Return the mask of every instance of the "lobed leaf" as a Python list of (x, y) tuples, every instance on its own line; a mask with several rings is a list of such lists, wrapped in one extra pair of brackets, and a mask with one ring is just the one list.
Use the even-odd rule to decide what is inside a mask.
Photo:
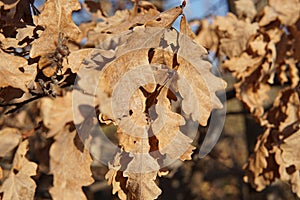
[(2, 200), (8, 200), (15, 199), (13, 200), (26, 199), (34, 199), (36, 184), (34, 180), (30, 177), (36, 175), (37, 164), (28, 160), (25, 156), (28, 150), (28, 140), (24, 140), (26, 141), (21, 142), (18, 148), (14, 158), (12, 168), (9, 174), (7, 179), (5, 179), (0, 189), (0, 192), (3, 193)]

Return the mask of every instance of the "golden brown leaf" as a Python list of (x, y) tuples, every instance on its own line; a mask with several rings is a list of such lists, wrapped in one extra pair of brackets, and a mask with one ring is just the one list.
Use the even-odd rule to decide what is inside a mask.
[(158, 147), (161, 154), (165, 154), (172, 159), (191, 160), (192, 150), (196, 148), (191, 145), (193, 140), (187, 136), (182, 133), (179, 129), (179, 127), (185, 124), (184, 118), (180, 115), (171, 111), (171, 105), (167, 96), (167, 88), (164, 88), (158, 97), (158, 102), (155, 106), (155, 109), (158, 116), (151, 126), (153, 133), (159, 142)]
[(256, 33), (259, 27), (257, 23), (252, 23), (246, 22), (242, 20), (238, 20), (236, 16), (230, 13), (225, 17), (217, 17), (215, 22), (221, 35), (220, 44), (220, 51), (230, 58), (235, 57), (233, 56), (238, 56), (245, 50), (247, 46), (246, 45), (249, 38)]
[(261, 35), (257, 36), (254, 40), (249, 41), (249, 46), (253, 53), (258, 54), (260, 56), (262, 56), (266, 54), (266, 50), (267, 42), (264, 41), (264, 39), (263, 35)]
[(155, 183), (155, 180), (157, 176), (157, 172), (152, 172), (150, 173), (132, 173), (128, 174), (128, 178), (127, 183), (128, 194), (127, 199), (132, 200), (148, 200), (157, 199), (157, 198), (161, 193), (161, 191)]
[(121, 151), (116, 154), (114, 159), (109, 165), (109, 170), (104, 178), (108, 179), (108, 183), (113, 186), (113, 194), (118, 193), (119, 198), (123, 200), (128, 199), (156, 199), (161, 192), (155, 182), (157, 175), (157, 171), (159, 167), (156, 160), (148, 154), (134, 154), (130, 157), (125, 153)]
[(251, 0), (237, 0), (239, 1), (234, 1), (235, 5), (236, 13), (237, 14), (239, 18), (247, 18), (251, 21), (255, 16), (257, 12), (253, 1)]
[(86, 199), (86, 198), (82, 190), (82, 186), (86, 186), (91, 184), (94, 180), (91, 176), (92, 174), (90, 168), (92, 161), (91, 157), (88, 150), (84, 146), (79, 138), (80, 137), (76, 137), (76, 131), (70, 132), (68, 127), (64, 129), (54, 137), (55, 141), (52, 145), (50, 149), (50, 173), (53, 174), (53, 186), (50, 190), (50, 193), (53, 199), (65, 200), (72, 199)]
[(17, 147), (21, 140), (22, 136), (20, 132), (17, 129), (13, 128), (2, 128), (4, 129), (0, 130), (0, 157), (3, 157), (13, 150), (16, 146)]
[(237, 93), (237, 98), (238, 98), (244, 102), (248, 108), (249, 108), (250, 112), (254, 114), (254, 116), (261, 117), (264, 113), (263, 103), (269, 98), (268, 93), (266, 93), (270, 90), (270, 86), (264, 81), (259, 82), (258, 80), (260, 75), (259, 69), (255, 71), (255, 72), (248, 77), (247, 77), (242, 81), (234, 85)]
[(299, 11), (300, 7), (300, 2), (297, 0), (283, 0), (285, 1), (279, 0), (269, 0), (269, 5), (271, 6), (266, 6), (264, 9), (264, 14), (263, 18), (259, 21), (260, 26), (264, 26), (269, 24), (273, 21), (277, 19), (279, 19), (283, 24), (287, 25), (291, 25), (293, 24), (299, 19), (300, 15)]
[(0, 87), (5, 87), (10, 86), (15, 88), (19, 88), (26, 92), (28, 91), (27, 85), (32, 81), (34, 81), (35, 77), (37, 73), (36, 64), (30, 65), (28, 65), (28, 63), (26, 59), (22, 57), (14, 56), (0, 51), (0, 61), (1, 59), (0, 68)]
[(267, 142), (267, 139), (269, 135), (269, 130), (266, 130), (257, 140), (257, 142), (254, 149), (254, 154), (250, 157), (246, 166), (243, 167), (247, 170), (249, 170), (244, 178), (245, 183), (246, 182), (250, 182), (258, 191), (260, 191), (265, 188), (265, 186), (269, 184), (261, 175), (263, 172), (263, 170), (267, 168), (267, 157), (269, 157), (269, 153), (267, 147), (265, 146)]
[(61, 97), (59, 96), (54, 99), (48, 97), (41, 99), (41, 114), (43, 121), (44, 124), (49, 130), (47, 137), (52, 137), (62, 130), (67, 123), (73, 121), (72, 104), (72, 92), (68, 92), (63, 96)]
[(0, 189), (0, 192), (4, 192), (2, 200), (10, 200), (15, 199), (13, 200), (26, 199), (34, 199), (34, 197), (36, 185), (35, 181), (30, 178), (32, 176), (36, 175), (37, 166), (38, 165), (34, 163), (29, 161), (25, 156), (28, 150), (28, 140), (26, 140), (21, 143), (20, 144), (15, 155), (13, 163), (12, 168), (7, 179), (6, 178), (4, 182)]
[(80, 66), (84, 59), (88, 57), (92, 57), (94, 49), (86, 48), (85, 49), (81, 49), (76, 51), (71, 52), (68, 56), (68, 62), (64, 64), (67, 65), (72, 71), (74, 73), (78, 72), (80, 68)]
[(16, 38), (18, 41), (22, 41), (27, 37), (32, 38), (34, 34), (34, 29), (37, 27), (28, 25), (24, 28), (21, 28), (17, 29), (17, 33), (18, 32), (16, 36)]
[[(207, 53), (205, 49), (199, 46), (186, 35), (180, 34), (175, 29), (156, 28), (139, 26), (115, 36), (101, 44), (102, 50), (86, 51), (88, 57), (82, 61), (79, 55), (79, 62), (73, 61), (69, 63), (82, 63), (78, 72), (79, 78), (78, 84), (83, 93), (90, 94), (92, 99), (96, 89), (96, 99), (91, 102), (91, 106), (98, 105), (102, 117), (113, 122), (117, 127), (117, 135), (122, 152), (119, 156), (117, 155), (111, 163), (109, 171), (105, 178), (114, 186), (113, 193), (118, 192), (120, 198), (139, 199), (152, 199), (157, 198), (161, 191), (155, 184), (157, 174), (164, 163), (157, 159), (177, 159), (186, 160), (190, 159), (194, 148), (191, 144), (192, 139), (180, 132), (180, 127), (184, 125), (184, 118), (171, 110), (170, 99), (176, 99), (176, 95), (172, 98), (168, 94), (179, 92), (183, 99), (183, 111), (194, 120), (206, 126), (211, 110), (223, 107), (216, 95), (216, 91), (224, 90), (226, 83), (211, 73), (211, 64), (204, 60)], [(74, 52), (74, 58), (81, 53)], [(106, 46), (109, 50), (104, 50)], [(84, 114), (80, 117), (85, 118)]]
[(105, 176), (105, 180), (106, 178), (109, 185), (112, 185), (113, 189), (112, 190), (112, 194), (114, 194), (118, 193), (118, 197), (122, 200), (124, 200), (126, 199), (126, 195), (125, 190), (127, 178), (123, 177), (123, 174), (120, 170), (122, 166), (121, 161), (121, 152), (117, 152), (112, 162), (108, 163), (108, 167), (109, 169)]
[(143, 25), (146, 22), (159, 14), (159, 12), (155, 9), (151, 9), (147, 10), (142, 8), (141, 12), (138, 13), (134, 15), (134, 14), (133, 10), (129, 11), (127, 10), (117, 11), (113, 16), (105, 18), (103, 22), (97, 23), (96, 27), (91, 31), (88, 34), (88, 39), (87, 44), (90, 45), (95, 45), (97, 46), (101, 42), (108, 38), (110, 38), (115, 34), (119, 34), (125, 31), (127, 31), (137, 26)]
[(193, 57), (196, 59), (192, 62), (188, 63), (184, 63), (179, 61), (181, 64), (178, 70), (179, 77), (183, 77), (178, 80), (178, 86), (180, 94), (183, 98), (182, 107), (183, 111), (187, 114), (191, 114), (193, 120), (198, 121), (201, 125), (205, 126), (211, 111), (215, 108), (218, 109), (222, 108), (222, 105), (218, 99), (215, 93), (216, 91), (224, 89), (226, 87), (226, 83), (220, 79), (211, 74), (210, 69), (211, 66), (209, 62), (199, 59), (198, 61), (198, 57)]
[(2, 39), (0, 34), (1, 47), (2, 49), (17, 48), (24, 48), (26, 45), (26, 43), (20, 44), (20, 41), (15, 38), (8, 38), (10, 37), (5, 38), (4, 35)]
[[(170, 28), (179, 15), (182, 14), (183, 8), (185, 6), (179, 6), (171, 9), (164, 12), (160, 13), (155, 9), (153, 9), (153, 6), (145, 6), (144, 3), (140, 3), (137, 5), (131, 11), (125, 10), (121, 11), (117, 11), (113, 17), (104, 18), (104, 22), (98, 23), (94, 30), (89, 32), (88, 37), (88, 44), (93, 45), (98, 44), (106, 39), (111, 38), (115, 34), (119, 34), (125, 31), (131, 30), (135, 27), (143, 25), (150, 27), (159, 27)], [(137, 14), (136, 10), (138, 6), (140, 10)]]
[(205, 19), (201, 21), (199, 29), (199, 33), (196, 35), (195, 40), (198, 44), (203, 46), (206, 48), (215, 52), (217, 52), (219, 43), (219, 39), (217, 34), (215, 30), (215, 23), (211, 24), (208, 19)]
[(30, 51), (30, 57), (34, 58), (35, 57), (48, 54), (55, 51), (56, 47), (56, 43), (59, 37), (59, 33), (63, 33), (65, 37), (67, 37), (75, 41), (79, 35), (80, 31), (78, 27), (74, 23), (72, 19), (72, 12), (80, 9), (80, 3), (76, 0), (50, 0), (45, 3), (44, 8), (42, 12), (39, 16), (37, 20), (37, 25), (45, 27), (45, 31), (41, 34), (39, 38), (33, 42), (32, 47)]
[(268, 127), (265, 131), (262, 136), (259, 137), (255, 149), (254, 154), (250, 157), (246, 167), (247, 172), (244, 180), (251, 183), (257, 190), (261, 190), (271, 183), (275, 181), (275, 177), (285, 181), (289, 181), (292, 186), (292, 190), (299, 195), (300, 180), (296, 177), (299, 175), (299, 170), (300, 164), (297, 158), (300, 150), (298, 147), (297, 143), (299, 139), (299, 128), (300, 110), (299, 108), (300, 104), (299, 95), (292, 89), (287, 88), (287, 89), (281, 91), (275, 100), (273, 106), (263, 117), (268, 121), (262, 122), (267, 124)]
[(232, 71), (233, 75), (237, 77), (238, 78), (242, 78), (248, 72), (246, 71), (251, 71), (251, 72), (261, 65), (263, 58), (264, 57), (254, 57), (244, 52), (240, 55), (241, 56), (230, 58), (232, 59), (227, 60), (223, 63), (223, 67), (224, 67), (229, 70)]
[(195, 35), (191, 29), (190, 25), (189, 24), (186, 19), (185, 15), (183, 15), (180, 22), (180, 33), (187, 35), (192, 39), (196, 38), (195, 37)]
[(145, 26), (148, 27), (158, 27), (167, 28), (171, 28), (174, 22), (180, 14), (182, 14), (184, 6), (178, 6), (163, 12), (154, 17), (153, 20), (150, 20), (145, 23)]

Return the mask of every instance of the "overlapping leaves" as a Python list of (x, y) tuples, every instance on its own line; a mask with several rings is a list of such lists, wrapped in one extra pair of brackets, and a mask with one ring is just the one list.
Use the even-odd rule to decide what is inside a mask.
[[(263, 134), (257, 138), (257, 142), (253, 153), (245, 167), (247, 171), (245, 181), (250, 182), (257, 190), (261, 190), (273, 182), (278, 178), (290, 182), (292, 186), (292, 190), (299, 196), (299, 181), (298, 177), (299, 169), (297, 166), (297, 155), (300, 152), (294, 142), (298, 139), (299, 125), (299, 62), (299, 35), (300, 31), (299, 26), (300, 20), (299, 16), (300, 4), (299, 0), (285, 1), (269, 0), (267, 6), (260, 12), (256, 11), (253, 1), (247, 0), (236, 1), (237, 17), (229, 13), (226, 17), (216, 17), (211, 25), (206, 25), (205, 20), (203, 28), (200, 32), (198, 41), (208, 45), (208, 48), (215, 50), (221, 61), (224, 68), (231, 72), (236, 77), (238, 81), (235, 85), (236, 96), (242, 101), (265, 130)], [(270, 98), (270, 91), (277, 90), (273, 88), (280, 88), (275, 100)], [(213, 32), (213, 39), (204, 36), (202, 32), (209, 32)], [(273, 102), (270, 106), (266, 101)]]
[[(146, 22), (144, 26), (137, 26), (131, 30), (120, 33), (102, 43), (100, 47), (110, 50), (101, 49), (97, 51), (91, 49), (90, 59), (83, 60), (79, 73), (78, 87), (88, 94), (96, 91), (96, 103), (99, 107), (101, 114), (101, 120), (108, 123), (113, 122), (117, 127), (117, 136), (119, 140), (120, 150), (111, 163), (106, 177), (120, 197), (125, 200), (125, 196), (130, 199), (150, 199), (157, 198), (161, 191), (155, 184), (155, 180), (160, 171), (170, 159), (179, 159), (184, 160), (191, 159), (191, 153), (194, 148), (191, 144), (192, 140), (179, 130), (185, 123), (185, 118), (171, 109), (172, 102), (177, 100), (176, 94), (182, 95), (183, 112), (202, 125), (206, 125), (209, 116), (212, 109), (223, 107), (214, 92), (221, 90), (226, 86), (225, 82), (213, 75), (210, 71), (211, 65), (202, 58), (206, 56), (206, 50), (195, 43), (186, 35), (180, 34), (176, 31), (168, 28), (180, 13), (176, 7), (154, 18), (160, 21), (153, 20)], [(84, 119), (84, 115), (81, 111), (81, 117), (80, 124)], [(91, 78), (88, 74), (95, 74)], [(187, 26), (186, 22), (182, 27)]]
[[(40, 164), (38, 174), (48, 173), (53, 175), (53, 183), (50, 187), (49, 192), (53, 199), (86, 199), (81, 187), (93, 183), (90, 167), (92, 160), (86, 148), (91, 138), (89, 134), (95, 122), (95, 117), (106, 123), (113, 122), (117, 127), (116, 134), (120, 148), (109, 163), (109, 170), (106, 175), (108, 182), (113, 185), (113, 193), (118, 192), (120, 199), (156, 199), (161, 192), (156, 184), (157, 175), (167, 174), (160, 169), (166, 166), (168, 160), (189, 160), (194, 149), (191, 138), (179, 129), (187, 122), (182, 113), (176, 113), (172, 107), (175, 102), (182, 98), (182, 108), (184, 115), (205, 126), (211, 111), (222, 107), (215, 93), (225, 87), (225, 83), (210, 72), (211, 65), (206, 60), (206, 50), (192, 41), (195, 36), (192, 32), (185, 18), (182, 16), (181, 34), (172, 28), (173, 22), (182, 14), (185, 2), (182, 5), (161, 13), (150, 3), (137, 0), (132, 10), (117, 11), (114, 16), (109, 17), (101, 10), (101, 22), (93, 22), (77, 27), (72, 20), (72, 13), (80, 9), (79, 1), (51, 0), (45, 2), (39, 14), (39, 10), (27, 1), (19, 0), (10, 4), (0, 3), (5, 12), (1, 14), (0, 39), (1, 45), (0, 56), (3, 61), (1, 65), (0, 96), (2, 106), (15, 106), (12, 112), (20, 108), (27, 103), (41, 98), (30, 111), (33, 119), (29, 127), (24, 124), (19, 129), (5, 128), (0, 132), (2, 137), (10, 134), (10, 140), (3, 140), (3, 146), (11, 146), (7, 149), (1, 149), (1, 157), (18, 147), (11, 171), (1, 187), (4, 199), (17, 199), (20, 195), (32, 200), (36, 185), (30, 177), (36, 175), (37, 165), (26, 158), (28, 137), (33, 137), (31, 148), (38, 146), (36, 138), (46, 141), (53, 140), (48, 146), (44, 147), (49, 149), (49, 161), (45, 161), (39, 154), (36, 158)], [(94, 97), (92, 87), (97, 87), (95, 103), (87, 105), (76, 104), (76, 100), (89, 101)], [(86, 131), (86, 136), (79, 138), (76, 134), (75, 127)], [(72, 88), (77, 74), (79, 87)], [(90, 110), (97, 111), (97, 115), (90, 114)], [(81, 44), (82, 40), (86, 40), (85, 44)], [(24, 186), (23, 181), (30, 184)], [(124, 102), (129, 104), (124, 106)]]

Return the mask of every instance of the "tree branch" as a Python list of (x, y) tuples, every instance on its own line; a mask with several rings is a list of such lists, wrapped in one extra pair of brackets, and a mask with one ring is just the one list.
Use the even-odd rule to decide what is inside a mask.
[(21, 102), (14, 103), (0, 104), (0, 107), (17, 106), (16, 107), (12, 109), (7, 111), (6, 113), (5, 111), (5, 114), (9, 114), (14, 112), (21, 108), (23, 106), (29, 103), (41, 98), (47, 96), (44, 94), (40, 94), (32, 98), (25, 100)]

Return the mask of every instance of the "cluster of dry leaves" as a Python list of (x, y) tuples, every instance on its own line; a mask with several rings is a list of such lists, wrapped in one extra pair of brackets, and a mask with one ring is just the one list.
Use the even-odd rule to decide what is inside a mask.
[[(171, 159), (189, 160), (195, 147), (191, 145), (193, 140), (180, 131), (180, 127), (186, 123), (185, 117), (189, 116), (200, 124), (205, 126), (212, 110), (223, 107), (214, 92), (225, 89), (227, 83), (210, 73), (211, 64), (206, 59), (207, 51), (192, 40), (195, 36), (192, 32), (184, 16), (181, 19), (180, 33), (171, 27), (173, 23), (182, 13), (185, 4), (161, 13), (151, 3), (144, 1), (136, 1), (132, 10), (117, 11), (114, 16), (108, 17), (104, 10), (97, 4), (97, 9), (91, 1), (81, 4), (76, 0), (47, 0), (39, 11), (28, 0), (17, 0), (7, 3), (1, 2), (0, 51), (1, 69), (0, 89), (1, 115), (6, 114), (1, 117), (0, 146), (0, 156), (7, 164), (0, 167), (2, 185), (0, 189), (3, 200), (14, 199), (33, 199), (35, 195), (36, 183), (43, 174), (53, 174), (53, 182), (49, 191), (53, 199), (86, 199), (81, 187), (93, 184), (91, 165), (93, 160), (87, 148), (92, 137), (89, 133), (95, 123), (113, 123), (117, 128), (116, 134), (119, 149), (108, 164), (109, 170), (104, 177), (113, 187), (113, 193), (118, 193), (119, 199), (156, 199), (162, 192), (156, 184), (157, 175), (162, 176), (167, 174), (166, 163)], [(83, 8), (91, 13), (94, 20), (77, 26), (72, 19), (72, 13)], [(178, 94), (182, 99), (181, 106), (184, 116), (175, 112), (172, 104), (179, 101)], [(48, 148), (48, 155), (37, 153)], [(88, 112), (92, 110), (95, 115)]]
[[(269, 0), (268, 5), (258, 12), (255, 8), (253, 1), (249, 0), (241, 0), (235, 2), (237, 16), (230, 13), (224, 17), (217, 17), (212, 20), (203, 20), (197, 34), (196, 41), (202, 44), (206, 47), (216, 52), (224, 68), (231, 72), (237, 80), (235, 87), (237, 98), (241, 100), (251, 113), (264, 128), (264, 132), (258, 139), (253, 153), (245, 166), (246, 173), (244, 180), (250, 183), (256, 190), (260, 191), (277, 179), (288, 181), (291, 185), (293, 191), (300, 197), (300, 190), (299, 169), (300, 171), (299, 159), (300, 149), (298, 144), (300, 141), (300, 108), (299, 100), (300, 90), (299, 86), (300, 46), (300, 0), (288, 0), (284, 1), (274, 0)], [(270, 89), (281, 86), (276, 98), (270, 99)], [(271, 101), (273, 105), (267, 106), (266, 100)]]
[[(245, 167), (246, 172), (245, 181), (251, 183), (257, 190), (261, 190), (278, 178), (291, 184), (293, 192), (300, 196), (299, 163), (299, 131), (300, 107), (299, 96), (300, 0), (269, 0), (269, 5), (257, 13), (252, 1), (248, 0), (236, 1), (237, 16), (230, 13), (226, 16), (194, 21), (201, 24), (195, 35), (192, 31), (184, 16), (181, 17), (180, 34), (172, 28), (173, 22), (182, 14), (185, 2), (180, 6), (161, 13), (151, 3), (144, 1), (136, 1), (132, 10), (119, 10), (109, 18), (103, 4), (87, 1), (81, 4), (76, 0), (50, 0), (45, 2), (41, 9), (36, 9), (28, 0), (17, 0), (6, 2), (0, 1), (0, 104), (0, 157), (3, 163), (0, 167), (1, 186), (0, 191), (2, 199), (33, 199), (36, 194), (36, 182), (43, 178), (43, 174), (53, 174), (53, 182), (49, 191), (53, 199), (86, 199), (82, 187), (94, 183), (91, 167), (93, 160), (87, 148), (92, 136), (88, 135), (94, 124), (114, 124), (119, 148), (108, 165), (109, 169), (105, 176), (108, 182), (121, 199), (156, 199), (162, 191), (157, 186), (157, 176), (167, 175), (166, 163), (169, 159), (190, 160), (194, 148), (191, 144), (193, 139), (182, 133), (180, 128), (189, 116), (200, 124), (205, 126), (212, 110), (222, 107), (214, 92), (225, 88), (226, 84), (210, 72), (211, 65), (206, 60), (206, 50), (199, 45), (204, 46), (217, 54), (224, 68), (231, 72), (237, 79), (235, 86), (237, 96), (249, 109), (265, 130), (258, 140), (254, 151)], [(72, 12), (84, 9), (90, 13), (92, 20), (77, 26), (72, 19)], [(265, 101), (269, 98), (268, 92), (280, 84), (281, 88), (271, 107), (266, 107)], [(179, 114), (174, 111), (174, 103), (179, 101), (182, 97), (181, 108), (183, 112)], [(77, 135), (78, 131), (87, 135)]]

